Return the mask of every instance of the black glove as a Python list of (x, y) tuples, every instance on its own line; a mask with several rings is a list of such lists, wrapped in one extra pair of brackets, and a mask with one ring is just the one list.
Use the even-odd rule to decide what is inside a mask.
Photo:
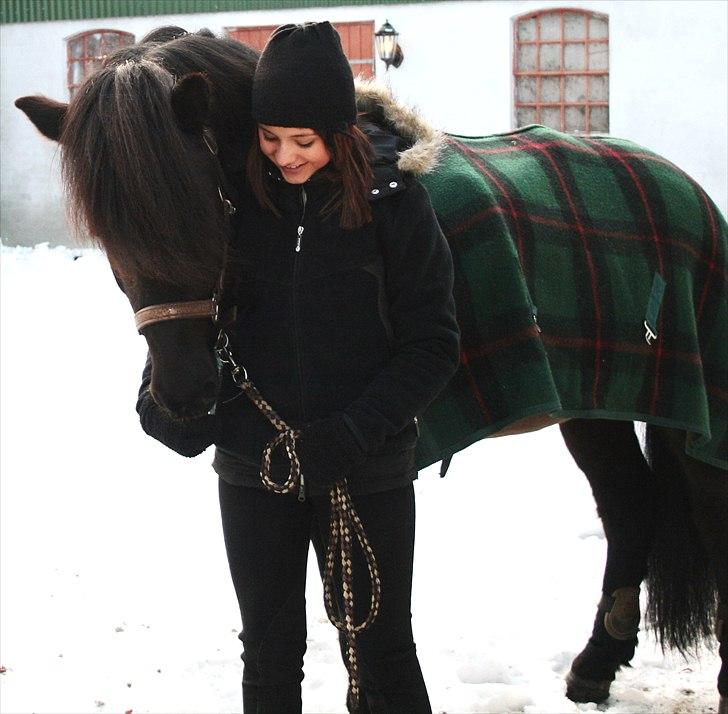
[(188, 457), (197, 456), (214, 443), (218, 435), (219, 421), (216, 415), (209, 415), (183, 420), (176, 419), (154, 402), (148, 389), (139, 395), (137, 406), (141, 425), (145, 433), (179, 454)]
[(151, 382), (151, 356), (148, 354), (143, 373), (136, 406), (144, 432), (180, 455), (191, 457), (199, 455), (216, 440), (219, 428), (219, 419), (213, 415), (205, 415), (194, 419), (182, 420), (176, 419), (154, 402), (149, 389)]
[(328, 488), (332, 484), (345, 478), (353, 468), (365, 460), (366, 455), (341, 416), (336, 415), (313, 422), (301, 429), (296, 448), (304, 478), (309, 482)]

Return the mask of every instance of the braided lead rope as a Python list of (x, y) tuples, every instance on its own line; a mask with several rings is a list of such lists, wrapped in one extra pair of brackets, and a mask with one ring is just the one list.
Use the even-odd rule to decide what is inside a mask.
[[(298, 500), (303, 501), (305, 497), (305, 484), (298, 457), (295, 450), (296, 440), (300, 435), (300, 431), (291, 429), (263, 397), (257, 389), (249, 379), (245, 379), (238, 382), (238, 386), (261, 412), (271, 423), (278, 432), (276, 436), (268, 442), (264, 448), (261, 466), (261, 479), (266, 488), (276, 493), (283, 494), (289, 493), (298, 487), (299, 491)], [(284, 483), (280, 484), (273, 480), (271, 476), (271, 458), (274, 451), (282, 445), (284, 446), (290, 465), (288, 477)]]
[[(378, 615), (381, 601), (381, 584), (375, 557), (361, 521), (353, 505), (346, 480), (335, 482), (330, 491), (330, 536), (325, 559), (324, 592), (325, 607), (329, 621), (346, 636), (349, 683), (349, 699), (353, 707), (358, 707), (360, 694), (358, 660), (358, 648), (355, 636), (369, 627)], [(298, 486), (300, 502), (305, 498), (304, 478), (295, 447), (301, 431), (290, 428), (262, 396), (249, 378), (245, 369), (237, 363), (230, 349), (228, 336), (221, 330), (216, 347), (222, 361), (230, 365), (234, 382), (270, 422), (279, 433), (264, 446), (261, 468), (261, 480), (266, 488), (276, 493), (289, 493)], [(365, 557), (369, 574), (371, 589), (370, 608), (366, 619), (360, 624), (355, 624), (352, 555), (353, 535), (355, 535)], [(288, 479), (280, 485), (271, 478), (271, 458), (274, 451), (283, 444), (290, 464)], [(337, 616), (338, 609), (334, 600), (335, 565), (337, 545), (342, 573), (342, 591), (344, 606), (344, 621)]]
[[(345, 479), (333, 485), (330, 494), (332, 511), (330, 523), (330, 535), (325, 559), (324, 586), (324, 596), (327, 614), (331, 623), (346, 636), (349, 679), (349, 692), (353, 707), (359, 706), (359, 689), (358, 649), (356, 641), (356, 635), (369, 627), (375, 619), (379, 611), (381, 599), (381, 586), (375, 556), (366, 536), (363, 526), (354, 508)], [(371, 584), (370, 608), (366, 619), (356, 626), (354, 618), (354, 602), (352, 548), (354, 534), (365, 556)], [(342, 578), (342, 592), (344, 607), (344, 616), (343, 620), (338, 617), (334, 597), (335, 567), (338, 549)]]

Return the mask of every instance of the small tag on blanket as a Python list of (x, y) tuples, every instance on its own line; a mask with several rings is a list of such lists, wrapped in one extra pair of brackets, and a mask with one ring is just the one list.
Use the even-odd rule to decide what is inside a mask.
[(645, 331), (645, 338), (648, 345), (652, 344), (652, 341), (657, 338), (658, 334), (657, 329), (658, 317), (666, 286), (665, 280), (659, 273), (655, 272), (644, 322)]

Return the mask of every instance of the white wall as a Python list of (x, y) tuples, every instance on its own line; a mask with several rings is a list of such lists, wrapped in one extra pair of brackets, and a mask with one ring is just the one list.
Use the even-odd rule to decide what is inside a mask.
[[(506, 131), (512, 127), (511, 18), (533, 10), (551, 7), (576, 7), (606, 13), (610, 18), (610, 128), (613, 135), (632, 139), (667, 157), (693, 176), (707, 191), (725, 214), (728, 208), (726, 167), (728, 163), (728, 4), (723, 0), (540, 0), (489, 0), (481, 1), (201, 14), (5, 25), (0, 28), (0, 61), (3, 69), (0, 90), (0, 233), (7, 244), (30, 244), (41, 241), (68, 243), (70, 234), (64, 218), (56, 146), (42, 138), (12, 103), (19, 96), (38, 93), (66, 100), (66, 47), (64, 38), (91, 28), (112, 28), (134, 33), (138, 39), (159, 25), (176, 24), (192, 31), (204, 26), (219, 34), (224, 27), (329, 19), (333, 21), (373, 20), (377, 28), (387, 19), (398, 29), (406, 60), (400, 68), (389, 72), (393, 90), (401, 99), (417, 105), (425, 116), (450, 133), (479, 135)], [(385, 76), (380, 64), (377, 75)]]

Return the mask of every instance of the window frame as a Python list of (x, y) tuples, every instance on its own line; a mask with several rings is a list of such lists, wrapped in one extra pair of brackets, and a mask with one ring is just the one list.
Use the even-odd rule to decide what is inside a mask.
[[(518, 112), (519, 108), (531, 108), (535, 110), (535, 123), (542, 124), (543, 108), (559, 110), (560, 122), (559, 130), (576, 134), (608, 133), (610, 120), (609, 113), (609, 79), (610, 69), (609, 46), (609, 14), (579, 8), (565, 7), (561, 8), (545, 8), (514, 17), (512, 23), (513, 38), (512, 77), (512, 128), (519, 127)], [(585, 78), (584, 101), (566, 101), (565, 81), (568, 76)], [(560, 68), (556, 70), (541, 69), (542, 45), (556, 45), (560, 50)], [(567, 70), (565, 58), (566, 46), (576, 44), (584, 46), (584, 68)], [(543, 39), (541, 35), (541, 18), (548, 15), (560, 16), (560, 33), (557, 39), (549, 38)], [(543, 78), (559, 78), (559, 101), (544, 101), (541, 91), (541, 86)], [(582, 16), (584, 24), (583, 36), (577, 39), (566, 37), (566, 18), (569, 14)], [(584, 107), (584, 129), (566, 129), (566, 115), (568, 107)], [(536, 83), (534, 101), (519, 101), (518, 81), (522, 77), (533, 77)], [(606, 60), (604, 68), (590, 68), (591, 49), (592, 45), (606, 45)], [(535, 46), (535, 68), (523, 69), (519, 67), (520, 49), (525, 46)], [(594, 129), (591, 116), (593, 107), (606, 108), (606, 129)], [(518, 36), (521, 23), (535, 19), (536, 39), (523, 40)], [(592, 78), (604, 78), (606, 86), (606, 100), (592, 98)], [(590, 37), (590, 23), (592, 19), (602, 21), (607, 28), (604, 37)]]
[[(342, 45), (355, 77), (359, 76), (360, 68), (369, 67), (369, 75), (365, 69), (364, 78), (374, 78), (376, 74), (376, 61), (377, 57), (374, 34), (374, 20), (360, 20), (354, 21), (330, 22), (342, 38)], [(343, 37), (342, 28), (350, 28), (354, 26), (367, 27), (371, 32), (371, 46), (368, 57), (350, 57), (347, 53), (348, 47), (348, 37)], [(227, 37), (237, 41), (244, 42), (235, 35), (237, 34), (257, 32), (264, 32), (266, 43), (270, 34), (280, 25), (254, 25), (250, 26), (232, 26), (223, 28)], [(265, 41), (261, 47), (258, 41), (253, 48), (262, 51)], [(360, 42), (359, 46), (361, 50), (364, 43)], [(365, 54), (361, 51), (357, 54)]]
[[(135, 43), (135, 34), (126, 31), (109, 28), (96, 28), (80, 32), (65, 38), (67, 55), (67, 87), (71, 98), (76, 91), (90, 74), (89, 69), (92, 62), (99, 61), (103, 62), (110, 53), (106, 45), (106, 36), (111, 35), (118, 36), (120, 39), (113, 51), (121, 47), (130, 45)], [(100, 47), (101, 54), (89, 55), (89, 38), (97, 34), (101, 34)], [(73, 63), (80, 63), (82, 68), (82, 75), (79, 82), (73, 83)], [(83, 42), (81, 56), (74, 57), (72, 51), (72, 45), (80, 40)], [(125, 38), (129, 42), (122, 42)]]

